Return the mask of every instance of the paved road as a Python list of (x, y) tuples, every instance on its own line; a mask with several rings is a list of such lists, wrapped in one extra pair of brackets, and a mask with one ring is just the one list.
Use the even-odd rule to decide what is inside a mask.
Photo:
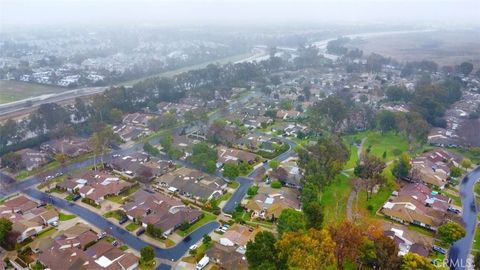
[[(222, 210), (224, 213), (231, 214), (234, 212), (236, 206), (240, 204), (247, 192), (249, 187), (253, 185), (254, 181), (253, 179), (256, 177), (259, 171), (262, 167), (266, 169), (268, 168), (268, 163), (264, 163), (263, 165), (259, 167), (254, 170), (246, 177), (238, 177), (236, 180), (240, 185), (234, 193), (230, 199), (225, 205)], [(280, 161), (283, 161), (289, 158), (293, 155), (296, 143), (291, 140), (286, 138), (281, 139), (289, 144), (289, 149), (283, 153), (273, 159)]]
[[(152, 244), (145, 242), (122, 228), (117, 226), (118, 224), (114, 223), (98, 214), (93, 212), (88, 209), (76, 204), (44, 193), (33, 188), (29, 188), (24, 191), (25, 194), (37, 200), (48, 202), (56, 207), (70, 212), (80, 217), (90, 223), (99, 228), (103, 228), (110, 234), (135, 250), (139, 250), (143, 247)], [(204, 234), (208, 234), (220, 226), (219, 222), (213, 221), (199, 228), (186, 237), (174, 247), (165, 249), (154, 246), (156, 257), (169, 260), (177, 260), (181, 258), (189, 248), (189, 247), (202, 239)]]
[[(23, 190), (38, 184), (42, 182), (44, 179), (37, 175), (30, 176), (23, 180), (17, 181), (6, 174), (0, 171), (0, 198), (5, 197), (9, 195)], [(95, 162), (100, 165), (101, 159), (98, 155), (96, 158), (91, 158), (61, 167), (41, 174), (42, 175), (54, 175), (60, 172), (65, 174), (70, 173), (76, 170), (89, 166), (93, 166)], [(103, 158), (104, 162), (107, 162), (112, 159), (112, 155), (116, 154), (127, 155), (142, 150), (144, 144), (140, 143), (136, 143), (131, 146), (127, 148), (123, 149), (115, 150), (111, 152), (105, 154)]]
[(473, 240), (474, 238), (477, 222), (477, 210), (475, 201), (474, 188), (475, 183), (480, 180), (480, 166), (479, 166), (476, 168), (463, 178), (460, 188), (462, 206), (463, 208), (462, 219), (465, 224), (466, 236), (457, 241), (451, 247), (448, 254), (448, 263), (451, 269), (465, 269), (472, 265), (469, 257)]

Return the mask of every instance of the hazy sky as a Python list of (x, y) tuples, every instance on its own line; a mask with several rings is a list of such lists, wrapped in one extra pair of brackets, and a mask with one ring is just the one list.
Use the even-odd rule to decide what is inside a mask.
[(195, 25), (216, 24), (224, 25), (231, 24), (243, 25), (248, 24), (323, 23), (327, 22), (360, 23), (414, 23), (471, 24), (480, 25), (480, 0), (0, 0), (0, 27), (16, 25), (41, 25), (45, 24), (56, 25), (75, 23), (115, 24), (122, 23), (150, 23)]

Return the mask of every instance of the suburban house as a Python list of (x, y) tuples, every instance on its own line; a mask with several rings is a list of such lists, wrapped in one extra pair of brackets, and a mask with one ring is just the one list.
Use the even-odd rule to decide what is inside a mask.
[(122, 180), (117, 176), (105, 172), (87, 171), (81, 177), (69, 179), (57, 184), (57, 187), (68, 191), (72, 193), (74, 192), (78, 192), (82, 198), (87, 198), (99, 205), (103, 202), (106, 196), (113, 195), (118, 195), (134, 185), (132, 183)]
[(302, 114), (301, 112), (293, 110), (278, 110), (276, 114), (276, 117), (283, 120), (291, 119), (295, 119), (301, 116)]
[(97, 269), (120, 270), (132, 270), (138, 268), (138, 258), (131, 253), (127, 253), (112, 245), (104, 240), (100, 240), (85, 251), (77, 247), (65, 247), (56, 242), (49, 248), (43, 252), (39, 253), (38, 260), (45, 267), (52, 270), (75, 269)]
[(144, 127), (147, 127), (149, 122), (149, 120), (153, 118), (153, 116), (141, 113), (131, 113), (133, 114), (128, 114), (122, 119), (123, 124), (128, 125)]
[(223, 146), (218, 146), (217, 148), (218, 160), (218, 164), (222, 165), (228, 163), (239, 164), (240, 162), (244, 162), (249, 164), (253, 164), (261, 159), (260, 158), (260, 157), (252, 153), (245, 151), (237, 149), (234, 149)]
[(293, 161), (288, 161), (286, 162), (282, 162), (279, 167), (271, 170), (268, 174), (268, 178), (271, 180), (276, 180), (280, 181), (283, 185), (288, 187), (300, 189), (302, 186), (301, 180), (302, 176), (300, 169), (297, 165), (297, 163)]
[(299, 191), (296, 189), (285, 188), (279, 189), (275, 189), (268, 187), (260, 187), (257, 194), (250, 200), (246, 203), (244, 207), (251, 213), (252, 218), (269, 219), (274, 219), (278, 218), (283, 210), (289, 208), (301, 211), (300, 210)]
[(397, 196), (385, 203), (381, 209), (381, 212), (388, 217), (403, 224), (414, 224), (435, 231), (439, 226), (445, 222), (448, 208), (450, 207), (450, 199), (437, 193), (421, 183), (410, 183), (399, 191)]
[(76, 137), (72, 138), (56, 139), (41, 144), (40, 149), (51, 154), (62, 153), (66, 155), (71, 158), (79, 156), (83, 154), (91, 152), (92, 150), (87, 139)]
[(207, 201), (222, 195), (227, 187), (227, 182), (222, 179), (222, 178), (207, 174), (199, 170), (183, 167), (165, 174), (158, 178), (157, 183), (154, 187), (158, 189), (162, 189), (167, 192), (180, 194), (182, 196), (202, 201)]
[(249, 227), (239, 224), (234, 224), (223, 234), (219, 241), (221, 245), (227, 246), (231, 246), (242, 247), (246, 248), (246, 244), (255, 237), (255, 235), (261, 230), (258, 228), (253, 228)]
[(397, 228), (391, 228), (383, 233), (395, 242), (399, 248), (398, 256), (403, 256), (410, 252), (410, 253), (414, 253), (424, 257), (428, 257), (430, 252), (431, 247), (425, 245), (421, 243), (415, 242), (414, 237), (409, 237), (408, 235), (409, 231), (407, 231)]
[(7, 201), (2, 205), (0, 205), (0, 216), (9, 220), (12, 221), (12, 230), (19, 233), (17, 240), (18, 243), (22, 242), (28, 238), (36, 235), (42, 231), (48, 226), (52, 224), (53, 222), (58, 221), (58, 212), (53, 209), (47, 209), (43, 207), (38, 207), (38, 203), (24, 196), (19, 196)]
[(220, 269), (231, 269), (248, 270), (248, 263), (243, 253), (237, 252), (237, 248), (232, 246), (226, 246), (216, 243), (213, 244), (213, 245), (206, 253), (211, 262), (215, 263)]
[(18, 151), (16, 153), (20, 155), (22, 162), (22, 167), (29, 171), (42, 166), (46, 164), (50, 161), (49, 156), (47, 153), (36, 150), (30, 148), (26, 148)]
[(143, 183), (148, 183), (155, 178), (164, 174), (169, 171), (174, 169), (176, 167), (172, 162), (153, 158), (145, 154), (135, 153), (135, 154), (124, 156), (117, 156), (113, 158), (107, 167), (111, 168), (116, 172), (125, 176), (139, 181)]
[(147, 192), (143, 190), (139, 190), (134, 195), (131, 201), (122, 206), (128, 218), (133, 221), (140, 221), (143, 227), (147, 227), (148, 223), (161, 229), (165, 238), (184, 223), (191, 224), (200, 219), (202, 215), (201, 211), (187, 207), (179, 200), (174, 197), (155, 192), (153, 193)]
[(412, 164), (411, 179), (418, 181), (422, 181), (428, 184), (433, 185), (439, 187), (443, 189), (447, 183), (450, 175), (450, 166), (458, 166), (461, 161), (460, 157), (444, 150), (440, 149), (436, 149), (429, 152), (425, 153), (418, 157), (412, 159)]

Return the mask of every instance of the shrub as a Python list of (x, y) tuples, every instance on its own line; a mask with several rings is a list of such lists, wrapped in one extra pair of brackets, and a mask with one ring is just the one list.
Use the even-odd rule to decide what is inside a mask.
[(281, 182), (277, 181), (273, 181), (271, 184), (271, 187), (277, 189), (281, 188), (282, 186)]

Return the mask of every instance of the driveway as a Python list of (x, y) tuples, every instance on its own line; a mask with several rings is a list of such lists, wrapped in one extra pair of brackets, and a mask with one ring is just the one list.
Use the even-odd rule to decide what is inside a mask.
[[(50, 203), (56, 207), (65, 210), (78, 216), (93, 225), (99, 228), (103, 228), (106, 232), (132, 248), (138, 251), (145, 246), (150, 245), (127, 231), (116, 224), (106, 219), (98, 214), (91, 211), (74, 203), (55, 197), (49, 195), (32, 188), (24, 190), (24, 193), (33, 198), (41, 201), (45, 201)], [(174, 247), (165, 249), (154, 246), (156, 257), (175, 261), (181, 258), (188, 250), (190, 246), (202, 239), (204, 234), (208, 234), (220, 226), (219, 222), (213, 221), (202, 226), (186, 237)], [(159, 265), (159, 267), (165, 267), (165, 265), (163, 266)]]

